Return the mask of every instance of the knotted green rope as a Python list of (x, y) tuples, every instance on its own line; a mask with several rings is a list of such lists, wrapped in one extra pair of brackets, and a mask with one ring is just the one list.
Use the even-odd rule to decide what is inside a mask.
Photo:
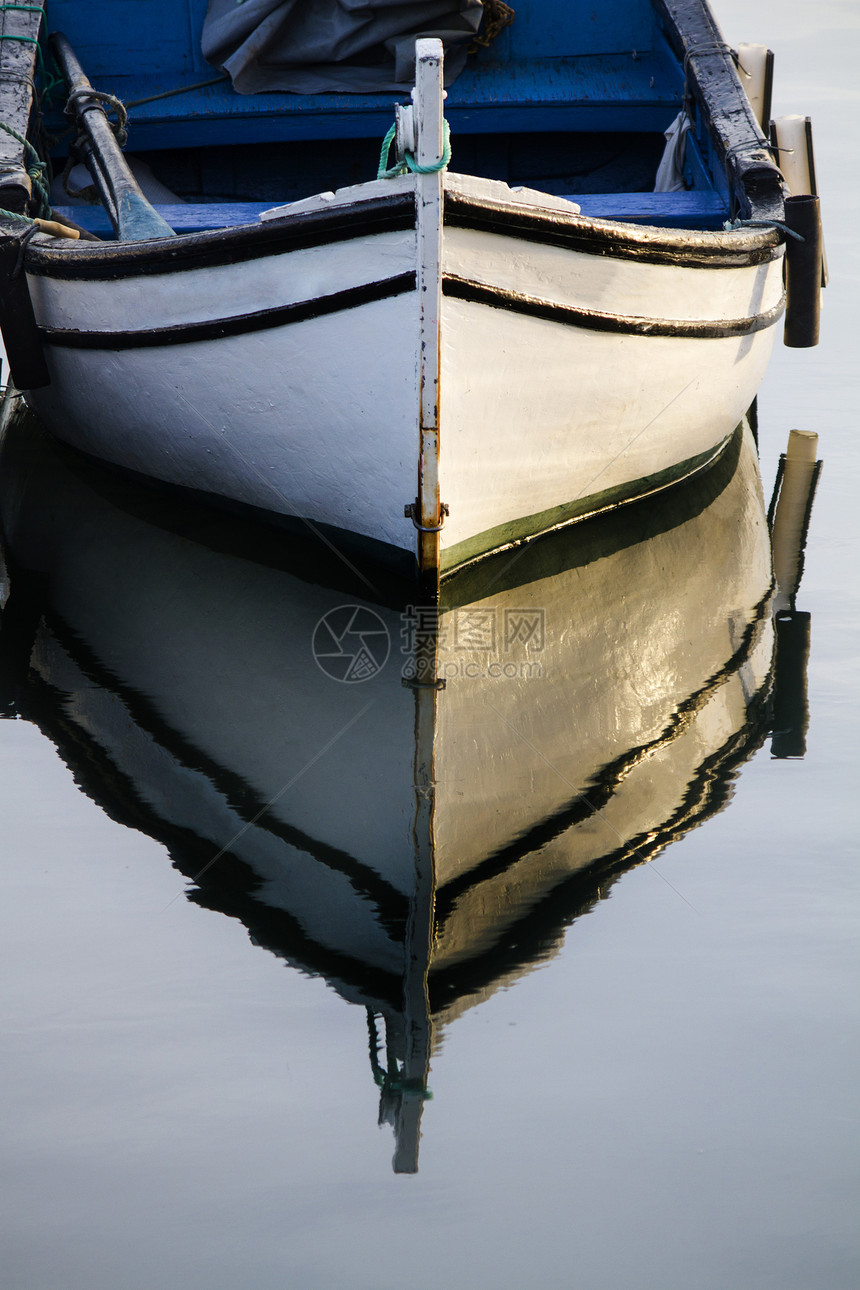
[(34, 187), (39, 199), (39, 215), (49, 219), (51, 211), (50, 193), (44, 177), (45, 173), (45, 164), (40, 158), (36, 150), (27, 139), (7, 123), (0, 120), (0, 128), (16, 140), (23, 147), (25, 156), (31, 161), (27, 173), (33, 183)]
[(0, 208), (0, 219), (11, 222), (29, 226), (33, 224), (34, 220), (27, 216), (2, 208)]
[[(38, 201), (38, 212), (41, 217), (49, 218), (51, 213), (51, 205), (49, 188), (45, 179), (46, 165), (30, 142), (7, 123), (0, 121), (0, 128), (16, 140), (22, 147), (29, 162), (27, 173), (32, 182)], [(7, 41), (32, 44), (35, 48), (44, 87), (41, 97), (48, 95), (54, 87), (55, 79), (48, 74), (41, 46), (38, 37), (3, 32), (0, 36), (0, 43)], [(43, 5), (13, 3), (1, 3), (0, 12), (17, 11), (44, 15)], [(33, 84), (31, 78), (27, 77), (28, 83)]]
[(377, 179), (389, 179), (408, 172), (419, 174), (435, 173), (446, 168), (451, 158), (450, 128), (447, 121), (443, 119), (443, 130), (444, 144), (442, 157), (438, 161), (425, 166), (419, 165), (410, 151), (405, 151), (404, 160), (389, 168), (388, 164), (391, 145), (395, 137), (396, 125), (392, 125), (385, 136), (381, 148)]

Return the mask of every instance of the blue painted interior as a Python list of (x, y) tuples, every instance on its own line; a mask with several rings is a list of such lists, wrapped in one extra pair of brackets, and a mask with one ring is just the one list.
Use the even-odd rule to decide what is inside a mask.
[[(569, 194), (569, 198), (580, 205), (581, 213), (590, 217), (619, 219), (626, 222), (684, 228), (715, 229), (720, 227), (726, 216), (723, 200), (715, 193), (680, 192), (670, 193)], [(156, 205), (154, 209), (177, 232), (190, 233), (237, 226), (255, 222), (263, 211), (270, 209), (270, 203), (262, 202), (222, 203)], [(106, 211), (100, 206), (56, 206), (56, 213), (103, 238), (112, 237), (112, 227)]]
[[(601, 198), (592, 214), (659, 224), (716, 227), (727, 215), (727, 201), (693, 204), (669, 200), (625, 206), (625, 189), (646, 197), (662, 147), (662, 135), (680, 108), (684, 81), (649, 0), (516, 0), (514, 22), (487, 48), (477, 52), (448, 92), (446, 111), (454, 142), (453, 168), (574, 196), (588, 209), (592, 194)], [(118, 95), (129, 108), (129, 152), (145, 156), (158, 176), (193, 208), (213, 199), (219, 207), (208, 226), (223, 226), (224, 210), (251, 201), (264, 208), (324, 189), (373, 178), (379, 143), (405, 94), (300, 96), (290, 94), (238, 95), (202, 57), (199, 40), (208, 0), (47, 0), (47, 26), (66, 33), (94, 86)], [(687, 177), (699, 196), (714, 192), (705, 137), (699, 141), (706, 159), (691, 154)], [(189, 211), (175, 228), (190, 230), (202, 216)], [(62, 117), (57, 109), (49, 126), (59, 127)], [(722, 167), (715, 166), (718, 193)]]
[[(515, 20), (488, 49), (478, 51), (449, 91), (448, 113), (453, 128), (479, 132), (523, 128), (520, 113), (527, 113), (528, 129), (664, 129), (678, 105), (681, 87), (677, 67), (658, 37), (655, 15), (648, 0), (617, 0), (610, 5), (577, 0), (518, 0)], [(47, 0), (48, 28), (66, 33), (93, 83), (130, 103), (218, 77), (218, 70), (204, 61), (198, 43), (208, 0)], [(390, 121), (393, 104), (404, 95), (237, 95), (226, 81), (131, 108), (133, 147), (147, 149), (205, 143), (360, 137)], [(605, 108), (613, 108), (612, 120), (602, 121)]]
[[(63, 31), (79, 53), (91, 78), (116, 77), (143, 80), (169, 88), (176, 84), (190, 84), (214, 73), (200, 52), (200, 35), (209, 0), (46, 0), (49, 29)], [(515, 21), (485, 50), (479, 51), (473, 58), (474, 65), (503, 63), (523, 68), (534, 60), (603, 55), (648, 54), (656, 37), (656, 20), (648, 0), (521, 0), (517, 0)], [(340, 96), (315, 96), (319, 102), (327, 98), (337, 100)]]

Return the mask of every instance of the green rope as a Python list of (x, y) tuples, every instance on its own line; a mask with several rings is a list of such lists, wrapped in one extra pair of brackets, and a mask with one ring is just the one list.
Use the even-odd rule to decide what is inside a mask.
[(15, 223), (30, 225), (34, 222), (30, 217), (1, 208), (0, 209), (0, 219), (9, 220)]
[(65, 88), (65, 80), (51, 51), (49, 49), (47, 62), (43, 59), (41, 63), (41, 71), (43, 84), (40, 95), (40, 107), (50, 102), (58, 89)]
[(47, 76), (42, 49), (38, 38), (28, 36), (3, 33), (0, 36), (0, 44), (4, 41), (13, 41), (21, 43), (28, 43), (35, 46), (37, 56), (40, 70), (43, 78), (47, 80)]
[(724, 231), (731, 231), (745, 227), (758, 227), (773, 228), (801, 242), (806, 240), (801, 234), (781, 221), (769, 219), (737, 219), (723, 223)]
[[(38, 215), (48, 218), (52, 214), (49, 188), (46, 179), (46, 165), (30, 142), (5, 122), (0, 121), (0, 128), (13, 137), (22, 147), (28, 163), (27, 173), (32, 182), (35, 195), (38, 199)], [(39, 37), (4, 32), (0, 36), (0, 45), (5, 40), (34, 45), (43, 87), (40, 94), (30, 76), (26, 78), (31, 85), (40, 105), (51, 95), (60, 82), (53, 70), (49, 73)], [(0, 3), (0, 13), (16, 11), (44, 16), (44, 6), (39, 4)]]
[(438, 172), (446, 168), (450, 162), (451, 156), (450, 129), (447, 121), (443, 119), (443, 136), (444, 140), (443, 155), (437, 162), (424, 166), (418, 164), (411, 153), (406, 151), (404, 155), (408, 167), (411, 172), (417, 174), (426, 174)]
[(411, 152), (405, 151), (404, 160), (389, 168), (388, 164), (391, 145), (395, 137), (396, 125), (392, 125), (386, 134), (382, 144), (377, 175), (377, 179), (389, 179), (408, 172), (416, 174), (428, 174), (438, 172), (446, 168), (451, 158), (450, 128), (447, 121), (443, 119), (443, 132), (444, 140), (443, 155), (438, 161), (425, 166), (419, 165)]
[(12, 137), (23, 147), (25, 156), (29, 157), (30, 163), (27, 173), (33, 184), (39, 199), (39, 213), (44, 217), (50, 217), (51, 206), (49, 189), (45, 181), (45, 164), (40, 158), (36, 150), (27, 139), (7, 123), (0, 120), (0, 128)]
[(383, 140), (379, 160), (377, 176), (377, 180), (392, 177), (396, 174), (403, 173), (404, 167), (400, 166), (388, 170), (388, 164), (391, 145), (395, 137), (396, 129), (396, 125), (393, 124), (387, 132)]

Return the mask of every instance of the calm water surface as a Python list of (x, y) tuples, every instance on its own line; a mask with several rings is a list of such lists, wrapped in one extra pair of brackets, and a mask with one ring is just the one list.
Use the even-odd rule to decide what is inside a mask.
[[(23, 1290), (182, 1287), (519, 1287), (853, 1287), (857, 1282), (857, 577), (856, 170), (851, 121), (860, 17), (852, 4), (719, 5), (727, 39), (768, 41), (777, 54), (776, 109), (814, 115), (831, 277), (818, 351), (777, 350), (760, 398), (761, 471), (767, 495), (790, 427), (818, 431), (823, 465), (797, 606), (812, 615), (805, 756), (773, 758), (766, 701), (773, 653), (761, 508), (745, 443), (703, 486), (679, 491), (659, 523), (645, 510), (551, 543), (490, 591), (464, 583), (437, 660), (450, 684), (433, 696), (400, 683), (423, 628), (379, 604), (366, 681), (345, 686), (313, 661), (314, 625), (353, 597), (306, 583), (274, 556), (262, 564), (208, 523), (149, 514), (132, 494), (112, 501), (99, 479), (40, 449), (6, 447), (2, 494), (15, 578), (3, 638), (2, 724), (3, 1147), (0, 1168), (4, 1284)], [(436, 765), (424, 756), (436, 731)]]

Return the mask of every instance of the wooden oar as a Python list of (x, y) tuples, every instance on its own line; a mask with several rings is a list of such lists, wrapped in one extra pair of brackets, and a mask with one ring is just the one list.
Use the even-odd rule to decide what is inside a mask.
[(117, 142), (104, 107), (97, 97), (66, 37), (60, 33), (54, 33), (48, 39), (68, 85), (71, 103), (83, 137), (80, 147), (81, 153), (110, 217), (117, 239), (121, 241), (134, 241), (174, 236), (174, 232), (150, 204), (137, 183)]

